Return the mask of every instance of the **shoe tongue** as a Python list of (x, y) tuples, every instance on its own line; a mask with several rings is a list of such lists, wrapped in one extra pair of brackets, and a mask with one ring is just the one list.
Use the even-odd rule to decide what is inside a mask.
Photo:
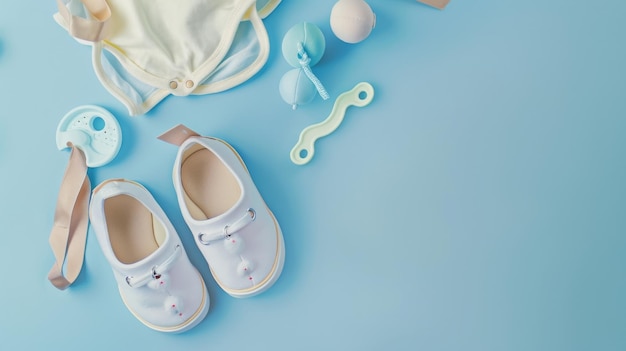
[(180, 124), (165, 132), (156, 138), (169, 143), (177, 146), (181, 146), (184, 141), (193, 136), (200, 136), (200, 134), (181, 124)]

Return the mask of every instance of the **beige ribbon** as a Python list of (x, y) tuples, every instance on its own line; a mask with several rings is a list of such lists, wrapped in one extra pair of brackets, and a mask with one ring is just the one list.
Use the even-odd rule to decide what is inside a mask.
[(76, 38), (92, 42), (97, 42), (107, 38), (109, 33), (111, 12), (110, 8), (105, 0), (81, 0), (87, 11), (89, 16), (94, 19), (83, 18), (72, 14), (62, 0), (57, 0), (57, 4), (60, 16), (65, 20), (69, 34)]
[[(61, 185), (57, 201), (54, 219), (54, 224), (50, 234), (49, 241), (56, 261), (48, 274), (48, 278), (53, 285), (60, 290), (64, 290), (73, 283), (80, 273), (83, 264), (88, 226), (88, 211), (91, 187), (87, 172), (86, 158), (82, 150), (68, 142), (71, 152), (68, 164)], [(65, 262), (65, 276), (62, 270)]]
[(439, 9), (443, 9), (446, 7), (450, 0), (418, 0), (418, 1), (423, 3), (434, 7)]

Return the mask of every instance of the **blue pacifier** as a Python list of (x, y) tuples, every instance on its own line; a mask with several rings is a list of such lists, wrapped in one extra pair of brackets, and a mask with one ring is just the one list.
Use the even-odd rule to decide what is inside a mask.
[(69, 142), (81, 150), (85, 155), (87, 167), (97, 167), (102, 166), (110, 162), (116, 156), (120, 149), (122, 141), (121, 129), (118, 122), (110, 112), (103, 108), (93, 105), (84, 105), (73, 109), (63, 117), (57, 128), (56, 137), (56, 143), (59, 150), (69, 147)]

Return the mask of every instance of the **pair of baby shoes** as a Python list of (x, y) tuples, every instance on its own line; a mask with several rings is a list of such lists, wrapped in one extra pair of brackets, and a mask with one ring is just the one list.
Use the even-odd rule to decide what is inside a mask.
[[(252, 180), (242, 159), (231, 145), (220, 139), (201, 136), (183, 126), (177, 126), (160, 137), (179, 146), (172, 177), (182, 215), (209, 266), (212, 276), (223, 290), (234, 297), (249, 297), (265, 291), (279, 278), (284, 262), (284, 244), (281, 230), (274, 216), (265, 203)], [(110, 179), (94, 188), (89, 210), (92, 227), (104, 255), (112, 267), (122, 300), (135, 317), (148, 327), (163, 332), (183, 332), (197, 325), (207, 314), (209, 307), (209, 296), (203, 278), (189, 260), (178, 234), (164, 212), (146, 188), (135, 182), (123, 179)]]

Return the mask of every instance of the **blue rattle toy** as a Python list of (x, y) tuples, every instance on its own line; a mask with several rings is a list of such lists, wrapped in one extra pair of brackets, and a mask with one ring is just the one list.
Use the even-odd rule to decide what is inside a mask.
[(299, 105), (311, 102), (318, 93), (325, 100), (329, 98), (329, 95), (320, 81), (312, 72), (311, 67), (318, 63), (321, 59), (325, 50), (325, 39), (323, 33), (318, 27), (310, 23), (304, 22), (293, 26), (285, 35), (282, 42), (282, 52), (285, 59), (289, 64), (295, 68), (287, 72), (281, 79), (279, 85), (279, 89), (281, 96), (285, 102), (289, 103), (295, 109)]

